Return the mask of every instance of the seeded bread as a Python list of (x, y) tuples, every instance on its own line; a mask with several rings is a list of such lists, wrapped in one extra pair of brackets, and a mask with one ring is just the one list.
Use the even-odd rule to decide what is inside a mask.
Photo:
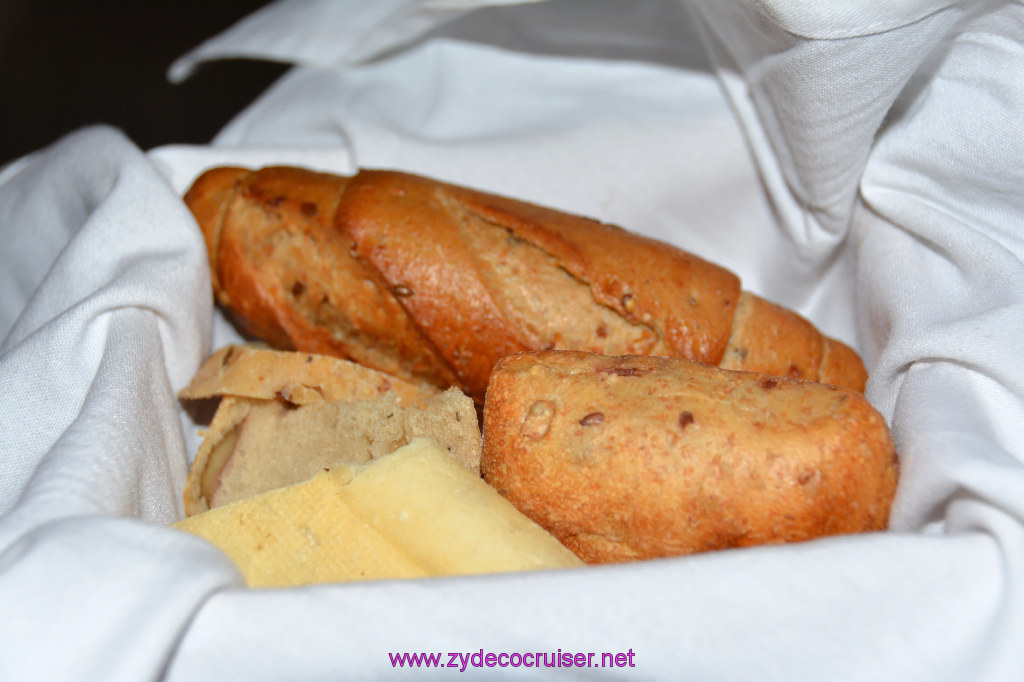
[(807, 540), (828, 535), (885, 529), (897, 480), (898, 460), (885, 422), (858, 391), (749, 372), (731, 371), (678, 359), (655, 357), (608, 357), (579, 352), (551, 351), (516, 354), (500, 361), (492, 376), (485, 402), (482, 471), (488, 483), (587, 562), (603, 563), (681, 555), (724, 548)]
[(346, 357), (407, 380), (460, 388), (481, 403), (492, 368), (501, 357), (526, 350), (571, 349), (610, 355), (661, 355), (863, 389), (866, 378), (864, 366), (852, 349), (822, 335), (807, 320), (741, 289), (739, 278), (727, 270), (673, 247), (598, 221), (406, 173), (364, 170), (350, 178), (275, 166), (256, 171), (234, 168), (217, 168), (199, 177), (185, 197), (206, 237), (215, 298), (245, 331), (276, 347)]

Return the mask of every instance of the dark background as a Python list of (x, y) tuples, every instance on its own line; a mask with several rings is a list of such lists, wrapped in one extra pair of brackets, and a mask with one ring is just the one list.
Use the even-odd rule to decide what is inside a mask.
[(186, 82), (173, 86), (165, 76), (171, 62), (265, 4), (268, 0), (182, 0), (175, 2), (151, 2), (147, 0), (0, 0), (0, 165), (56, 141), (65, 134), (88, 124), (105, 123), (118, 127), (143, 149), (170, 143), (204, 143), (288, 68), (282, 65), (259, 61), (233, 60), (204, 65)]

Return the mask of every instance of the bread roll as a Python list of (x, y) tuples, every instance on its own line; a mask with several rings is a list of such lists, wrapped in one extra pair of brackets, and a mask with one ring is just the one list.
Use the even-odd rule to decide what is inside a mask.
[(216, 298), (243, 329), (276, 347), (340, 356), (415, 382), (458, 387), (481, 402), (491, 370), (501, 357), (525, 350), (572, 349), (611, 355), (661, 355), (863, 389), (867, 372), (853, 350), (822, 335), (805, 319), (742, 290), (735, 274), (674, 247), (590, 219), (405, 173), (365, 170), (350, 178), (284, 167), (255, 170), (217, 168), (200, 176), (185, 197), (205, 235)]
[(488, 483), (587, 562), (604, 563), (681, 555), (726, 548), (807, 540), (821, 536), (885, 529), (897, 480), (898, 459), (886, 424), (860, 393), (847, 389), (755, 373), (731, 371), (677, 359), (654, 357), (607, 357), (584, 353), (548, 351), (517, 354), (500, 360), (492, 376), (485, 402), (482, 471)]

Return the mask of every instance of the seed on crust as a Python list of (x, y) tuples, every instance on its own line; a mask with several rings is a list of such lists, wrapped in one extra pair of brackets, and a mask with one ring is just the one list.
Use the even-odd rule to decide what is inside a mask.
[(547, 434), (549, 430), (556, 411), (553, 403), (546, 400), (540, 400), (533, 403), (529, 409), (521, 427), (520, 431), (523, 436), (532, 440), (538, 440), (544, 438)]

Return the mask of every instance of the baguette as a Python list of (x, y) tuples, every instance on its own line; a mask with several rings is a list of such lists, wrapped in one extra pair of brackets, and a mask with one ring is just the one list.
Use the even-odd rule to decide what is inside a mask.
[(486, 481), (588, 563), (608, 563), (682, 555), (726, 548), (808, 540), (823, 536), (885, 529), (898, 477), (898, 458), (885, 422), (860, 393), (848, 389), (754, 373), (729, 371), (683, 360), (655, 357), (610, 357), (565, 351), (524, 353), (502, 359), (494, 370), (485, 403), (481, 468)]
[(867, 376), (863, 363), (852, 349), (824, 335), (799, 315), (742, 290), (737, 275), (675, 247), (586, 218), (405, 173), (366, 169), (349, 178), (283, 166), (254, 171), (227, 167), (210, 170), (198, 178), (185, 197), (205, 236), (215, 298), (242, 330), (278, 348), (340, 356), (414, 382), (457, 387), (482, 403), (491, 371), (500, 358), (520, 351), (566, 349), (613, 355), (650, 355), (678, 357), (713, 365), (863, 389)]

